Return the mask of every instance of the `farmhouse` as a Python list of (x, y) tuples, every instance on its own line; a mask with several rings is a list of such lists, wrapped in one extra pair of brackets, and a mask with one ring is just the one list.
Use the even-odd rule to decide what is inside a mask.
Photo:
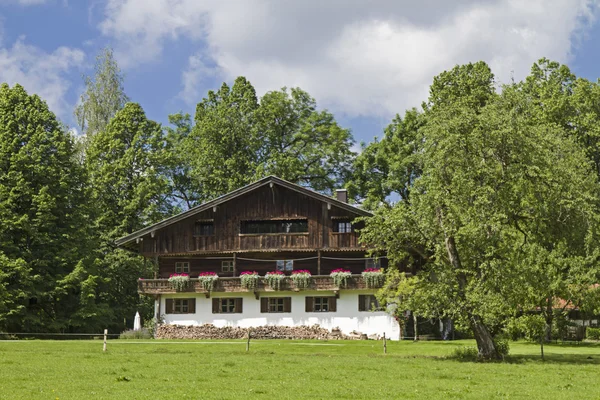
[[(246, 328), (271, 325), (286, 326), (308, 326), (316, 324), (328, 330), (339, 328), (342, 333), (385, 334), (389, 338), (399, 338), (399, 326), (393, 318), (379, 308), (374, 295), (380, 282), (362, 275), (364, 270), (385, 267), (386, 259), (369, 258), (367, 249), (359, 243), (358, 230), (362, 224), (357, 218), (371, 213), (348, 204), (345, 190), (337, 190), (337, 198), (328, 197), (276, 177), (270, 176), (119, 239), (117, 245), (155, 260), (159, 267), (154, 279), (139, 279), (139, 294), (155, 297), (155, 315), (168, 324), (189, 325), (213, 324), (218, 327), (229, 326)], [(343, 280), (344, 273), (335, 278), (330, 274), (339, 268), (352, 273)]]

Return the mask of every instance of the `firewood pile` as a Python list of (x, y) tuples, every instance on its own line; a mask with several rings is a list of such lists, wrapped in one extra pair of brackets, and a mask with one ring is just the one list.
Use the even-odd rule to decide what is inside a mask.
[[(250, 328), (251, 335), (251, 339), (309, 339), (326, 340), (347, 339), (365, 339), (367, 335), (362, 335), (354, 332), (350, 335), (343, 335), (339, 329), (334, 329), (330, 331), (317, 325), (311, 326), (300, 326), (296, 327), (280, 326), (263, 326)], [(248, 332), (248, 328), (231, 327), (216, 327), (211, 324), (196, 326), (170, 325), (166, 324), (158, 327), (156, 334), (156, 339), (240, 339), (247, 338)]]

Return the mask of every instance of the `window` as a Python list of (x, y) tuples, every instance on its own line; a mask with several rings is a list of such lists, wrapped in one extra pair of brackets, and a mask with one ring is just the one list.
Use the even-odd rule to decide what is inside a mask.
[(166, 299), (166, 314), (191, 314), (195, 313), (195, 298), (187, 298), (185, 299)]
[(365, 266), (366, 270), (368, 268), (379, 269), (380, 267), (380, 259), (368, 258), (365, 261)]
[(261, 313), (287, 313), (291, 312), (291, 297), (262, 297), (261, 300)]
[(350, 221), (346, 220), (340, 220), (334, 222), (334, 232), (341, 233), (351, 233), (352, 231), (352, 225)]
[(277, 260), (276, 263), (276, 269), (279, 271), (292, 271), (293, 269), (293, 260)]
[(195, 228), (194, 235), (197, 236), (213, 236), (214, 234), (214, 223), (211, 221), (197, 221), (195, 224)]
[(190, 269), (189, 262), (176, 262), (175, 265), (175, 272), (178, 273), (189, 273), (190, 271)]
[(226, 313), (242, 313), (242, 298), (213, 298), (213, 314)]
[(234, 265), (233, 261), (222, 261), (222, 272), (234, 272)]
[(336, 297), (306, 297), (306, 312), (336, 312)]
[(358, 311), (382, 311), (382, 308), (377, 300), (375, 295), (359, 295), (358, 297), (359, 303), (358, 307)]
[(308, 233), (308, 220), (304, 219), (300, 219), (298, 220), (294, 220), (276, 221), (272, 220), (258, 221), (241, 221), (240, 234), (267, 234), (290, 233)]

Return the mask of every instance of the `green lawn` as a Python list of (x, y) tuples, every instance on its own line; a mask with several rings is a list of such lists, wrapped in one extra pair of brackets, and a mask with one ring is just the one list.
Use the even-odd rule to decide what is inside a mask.
[(539, 360), (539, 346), (525, 343), (511, 343), (511, 357), (503, 363), (483, 363), (463, 362), (448, 358), (456, 346), (473, 345), (473, 342), (388, 342), (388, 355), (382, 355), (382, 343), (374, 341), (253, 341), (248, 354), (242, 341), (212, 342), (127, 341), (109, 340), (107, 353), (102, 353), (102, 341), (28, 341), (0, 341), (0, 399), (256, 399), (445, 399), (452, 398), (491, 399), (495, 398), (552, 399), (600, 399), (600, 345), (546, 345), (546, 362)]

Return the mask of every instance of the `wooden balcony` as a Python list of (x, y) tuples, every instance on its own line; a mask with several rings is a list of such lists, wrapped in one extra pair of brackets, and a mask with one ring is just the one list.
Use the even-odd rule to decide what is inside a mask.
[(204, 289), (199, 279), (190, 279), (186, 289), (178, 291), (173, 288), (167, 279), (142, 279), (138, 280), (138, 293), (148, 295), (182, 293), (203, 293), (209, 296), (211, 292), (224, 292), (228, 293), (251, 292), (257, 293), (264, 292), (276, 292), (312, 290), (321, 291), (329, 291), (367, 289), (369, 288), (363, 278), (359, 273), (351, 277), (343, 287), (339, 287), (334, 284), (333, 278), (328, 275), (324, 275), (312, 276), (311, 281), (308, 288), (299, 288), (294, 285), (293, 281), (289, 278), (282, 281), (280, 289), (276, 290), (269, 286), (263, 279), (259, 279), (257, 287), (253, 289), (244, 288), (239, 277), (220, 277), (215, 284), (214, 288), (210, 292)]

